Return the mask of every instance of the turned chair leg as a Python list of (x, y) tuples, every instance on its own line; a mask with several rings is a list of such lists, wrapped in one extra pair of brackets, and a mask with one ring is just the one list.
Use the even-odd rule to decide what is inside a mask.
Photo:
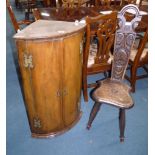
[(88, 131), (89, 130), (93, 121), (95, 118), (100, 108), (101, 104), (102, 103), (95, 102), (95, 103), (91, 111), (89, 119), (87, 126)]
[(124, 142), (124, 137), (125, 123), (125, 109), (121, 109), (120, 107), (119, 112), (119, 121), (120, 135), (120, 142)]

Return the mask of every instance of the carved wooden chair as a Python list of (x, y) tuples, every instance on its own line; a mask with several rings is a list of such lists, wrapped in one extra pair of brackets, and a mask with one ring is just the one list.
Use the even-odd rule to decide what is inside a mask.
[(19, 8), (24, 10), (25, 12), (25, 19), (29, 20), (27, 19), (29, 19), (29, 15), (31, 14), (33, 9), (35, 8), (37, 3), (36, 0), (15, 0), (16, 9), (17, 8)]
[(136, 0), (123, 0), (117, 1), (119, 0), (114, 0), (114, 6), (120, 10), (120, 9), (126, 5), (131, 4), (136, 4)]
[[(83, 61), (83, 74), (82, 78), (83, 84), (82, 83), (83, 89), (84, 100), (87, 102), (88, 100), (88, 88), (96, 86), (96, 83), (92, 83), (88, 84), (87, 79), (88, 76), (91, 75), (101, 73), (103, 73), (111, 70), (111, 62), (112, 58), (111, 49), (113, 45), (114, 41), (114, 37), (117, 25), (117, 14), (116, 12), (112, 12), (111, 14), (104, 15), (100, 15), (96, 17), (86, 17), (86, 25), (87, 23), (86, 30), (86, 39), (84, 48)], [(102, 27), (102, 32), (103, 34), (101, 35), (98, 30), (100, 30)]]
[[(140, 42), (139, 43), (138, 48), (136, 47), (131, 50), (130, 59), (129, 57), (129, 62), (130, 76), (129, 76), (126, 74), (125, 78), (129, 81), (132, 89), (132, 92), (135, 92), (136, 79), (137, 80), (148, 77), (148, 71), (147, 67), (148, 61), (148, 50), (147, 46), (148, 38), (148, 30), (146, 30), (146, 31), (143, 38), (140, 38)], [(144, 73), (140, 75), (138, 75), (137, 70), (138, 72), (138, 68), (143, 68), (145, 72), (146, 73)], [(135, 46), (137, 46), (136, 44)]]
[(25, 3), (30, 3), (28, 4), (32, 3), (31, 4), (33, 3), (34, 4), (36, 0), (15, 0), (15, 3), (16, 7), (24, 7), (22, 6), (27, 4)]
[(74, 4), (78, 6), (78, 7), (83, 6), (89, 6), (87, 5), (91, 4), (91, 0), (74, 0)]
[(43, 0), (44, 7), (56, 7), (56, 0)]
[[(95, 103), (90, 114), (89, 120), (87, 125), (87, 129), (90, 129), (92, 123), (96, 115), (99, 110), (102, 103), (104, 103), (115, 106), (115, 107), (119, 108), (119, 117), (120, 137), (120, 141), (123, 142), (124, 140), (125, 119), (125, 109), (131, 108), (133, 105), (133, 101), (131, 96), (130, 95), (130, 87), (123, 82), (123, 80), (125, 72), (127, 66), (131, 48), (135, 40), (136, 34), (134, 31), (135, 27), (137, 26), (137, 22), (141, 20), (141, 17), (139, 13), (139, 8), (138, 10), (137, 6), (131, 4), (124, 7), (118, 14), (119, 25), (119, 29), (116, 31), (115, 38), (114, 51), (113, 56), (114, 56), (113, 60), (111, 78), (109, 78), (98, 83), (98, 87), (93, 90), (91, 96)], [(130, 22), (126, 22), (126, 20), (124, 16), (125, 12), (129, 9), (132, 9), (136, 11), (136, 14), (134, 19)], [(102, 26), (98, 31), (98, 33), (102, 33)]]
[(148, 5), (148, 0), (140, 0), (139, 5), (140, 6), (144, 5)]
[(122, 0), (122, 2), (126, 2), (125, 1), (129, 4), (136, 4), (136, 1), (138, 0)]
[(20, 25), (24, 25), (22, 24), (27, 25), (31, 23), (31, 21), (27, 20), (22, 20), (17, 22), (16, 18), (13, 11), (11, 6), (9, 0), (6, 0), (6, 4), (10, 18), (14, 28), (15, 32), (17, 32), (21, 30)]
[(101, 5), (106, 9), (119, 10), (124, 6), (128, 4), (136, 4), (136, 0), (95, 0), (95, 6), (101, 6)]
[(113, 0), (95, 0), (95, 6), (97, 6), (97, 7), (102, 5), (103, 7), (108, 9), (109, 7), (110, 9), (111, 1)]
[(132, 3), (137, 1), (135, 0), (95, 0), (95, 1), (98, 6), (100, 2), (100, 5), (105, 5), (110, 6), (111, 4), (114, 5), (120, 5), (120, 7), (123, 3), (124, 5), (127, 4)]
[(62, 0), (62, 6), (66, 8), (69, 8), (67, 7), (71, 8), (75, 7), (79, 7), (85, 4), (86, 5), (88, 5), (90, 2), (90, 0)]
[(102, 6), (106, 9), (119, 10), (120, 10), (120, 8), (126, 4), (128, 4), (128, 2), (124, 0), (95, 0), (95, 6)]

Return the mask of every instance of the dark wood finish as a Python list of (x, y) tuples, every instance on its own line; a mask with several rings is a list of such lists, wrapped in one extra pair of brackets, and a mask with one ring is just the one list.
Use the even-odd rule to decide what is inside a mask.
[(22, 4), (25, 11), (25, 19), (28, 20), (30, 19), (30, 14), (32, 14), (32, 11), (35, 7), (36, 9), (36, 0), (27, 0), (27, 2)]
[(68, 8), (79, 7), (83, 5), (87, 5), (87, 7), (90, 2), (90, 0), (61, 0), (62, 2), (62, 7)]
[(24, 9), (25, 13), (25, 19), (28, 20), (29, 20), (29, 16), (32, 12), (32, 9), (36, 7), (37, 1), (35, 0), (24, 0), (18, 1), (20, 0), (15, 0), (16, 9), (17, 8)]
[[(115, 12), (110, 13), (112, 14), (105, 15), (101, 15), (94, 17), (86, 17), (86, 22), (87, 26), (86, 31), (86, 40), (84, 53), (83, 66), (83, 90), (84, 100), (87, 101), (88, 101), (88, 95), (87, 88), (91, 85), (88, 85), (87, 78), (90, 75), (101, 73), (108, 71), (111, 69), (111, 62), (109, 62), (110, 58), (110, 51), (114, 42), (114, 36), (117, 24), (117, 13)], [(92, 44), (95, 44), (95, 43), (90, 43), (94, 41), (94, 37), (96, 37), (96, 41), (99, 41), (96, 44), (96, 48), (97, 46), (96, 51), (92, 51), (95, 50), (92, 46)], [(101, 33), (100, 31), (102, 31), (102, 35)]]
[(131, 108), (133, 105), (133, 101), (129, 93), (130, 91), (130, 87), (121, 81), (117, 80), (113, 80), (110, 78), (103, 80), (99, 82), (98, 83), (97, 87), (93, 92), (91, 95), (91, 96), (95, 102), (103, 103), (117, 107), (124, 109), (125, 108)]
[[(99, 12), (102, 10), (108, 10), (107, 8), (99, 7), (89, 7), (91, 8), (85, 7), (78, 7), (76, 8), (57, 8), (59, 9), (51, 8), (47, 8), (35, 9), (33, 13), (35, 17), (36, 20), (40, 19), (53, 20), (60, 20), (71, 21), (80, 20), (88, 15), (88, 16), (95, 17), (96, 17), (101, 14)], [(88, 101), (87, 87), (90, 88), (88, 87), (97, 86), (94, 84), (87, 84), (87, 75), (90, 75), (98, 73), (100, 69), (100, 72), (107, 71), (109, 71), (111, 68), (109, 64), (104, 63), (104, 71), (102, 65), (97, 65), (93, 67), (89, 67), (88, 72), (87, 69), (88, 55), (87, 55), (89, 52), (89, 47), (88, 43), (84, 44), (86, 45), (84, 55), (83, 80), (83, 88), (84, 100), (87, 101)], [(136, 29), (137, 32), (144, 32), (147, 26), (147, 20), (145, 24), (145, 22), (140, 22), (140, 23)], [(93, 36), (95, 33), (97, 29), (95, 26), (95, 30), (91, 29), (91, 33), (94, 33)], [(135, 16), (131, 15), (131, 19), (135, 18), (133, 17)], [(47, 16), (43, 15), (46, 14), (47, 14)], [(86, 33), (90, 35), (92, 34)], [(90, 42), (89, 38), (88, 41), (89, 42)], [(142, 19), (143, 21), (143, 18)]]
[(128, 5), (129, 4), (136, 4), (136, 2), (137, 0), (121, 0), (125, 2), (126, 1)]
[[(148, 14), (147, 15), (143, 15), (141, 21), (136, 29), (136, 32), (141, 32), (139, 33), (144, 32), (147, 30), (148, 26)], [(141, 5), (140, 7), (139, 5), (139, 10), (144, 11), (148, 13), (148, 9), (148, 5)]]
[(15, 4), (16, 8), (22, 8), (23, 7), (23, 3), (26, 3), (28, 1), (26, 0), (15, 0)]
[(125, 109), (121, 109), (120, 107), (119, 112), (119, 121), (120, 135), (120, 142), (124, 142), (124, 137), (125, 123)]
[[(141, 19), (140, 13), (138, 7), (134, 5), (131, 4), (126, 6), (118, 13), (119, 28), (116, 30), (115, 37), (114, 51), (113, 56), (114, 56), (112, 65), (112, 69), (111, 78), (104, 80), (103, 80), (98, 83), (98, 87), (93, 90), (91, 96), (95, 103), (105, 103), (116, 107), (120, 109), (119, 116), (120, 137), (120, 142), (124, 142), (125, 119), (125, 109), (131, 108), (134, 104), (132, 98), (129, 93), (130, 93), (130, 88), (124, 83), (123, 82), (124, 76), (127, 66), (131, 50), (131, 48), (135, 40), (136, 36), (135, 29), (137, 25), (135, 23), (140, 21)], [(133, 9), (136, 13), (135, 18), (126, 24), (125, 13), (128, 9)], [(89, 122), (87, 128), (90, 128), (92, 121), (91, 122), (90, 124)], [(93, 109), (90, 115), (90, 119), (92, 117), (93, 113)], [(101, 27), (100, 34), (102, 31), (103, 27)], [(96, 115), (97, 111), (95, 114)]]
[(9, 15), (14, 28), (15, 32), (17, 32), (21, 30), (20, 25), (24, 25), (22, 24), (27, 25), (33, 22), (30, 22), (32, 21), (26, 20), (17, 21), (12, 8), (10, 4), (9, 0), (6, 0), (6, 6), (8, 10)]
[[(144, 15), (142, 15), (142, 19), (141, 20), (138, 24), (138, 25), (135, 30), (137, 33), (141, 33), (146, 31), (148, 26), (148, 14)], [(143, 6), (145, 5), (141, 6), (139, 6), (139, 10), (142, 11), (146, 12), (147, 14), (148, 10), (148, 6), (147, 5)], [(127, 13), (127, 19), (128, 17), (130, 21), (131, 20), (134, 18), (134, 15), (129, 13)]]
[(91, 111), (89, 119), (87, 126), (88, 131), (91, 127), (91, 125), (97, 114), (100, 108), (101, 104), (102, 103), (95, 102), (95, 103)]
[(56, 0), (43, 0), (44, 7), (56, 7)]
[(26, 106), (29, 122), (33, 138), (34, 137), (52, 137), (61, 134), (70, 129), (73, 125), (77, 123), (81, 115), (80, 106), (81, 83), (82, 73), (82, 48), (81, 50), (83, 34), (85, 25), (81, 25), (75, 26), (74, 23), (55, 21), (45, 21), (41, 20), (31, 24), (31, 25), (22, 31), (22, 33), (18, 33), (14, 36), (18, 50), (18, 59), (22, 78), (22, 82), (24, 90), (25, 106)]
[(67, 21), (72, 21), (74, 22), (76, 20), (80, 20), (88, 15), (92, 17), (94, 17), (100, 14), (99, 11), (102, 9), (100, 8), (97, 12), (95, 8), (83, 7), (70, 8), (66, 8), (60, 7), (62, 8), (38, 8), (33, 10), (33, 14), (36, 20), (40, 19), (49, 20)]
[(128, 4), (136, 4), (136, 0), (95, 0), (95, 6), (101, 6), (101, 4), (104, 8), (108, 8), (111, 9), (109, 8), (119, 10), (123, 7)]
[[(95, 17), (101, 14), (100, 11), (105, 11), (110, 10), (119, 12), (122, 7), (117, 5), (116, 8), (114, 4), (113, 3), (111, 7), (110, 5), (110, 8), (105, 7), (101, 6), (89, 7), (84, 7), (66, 8), (61, 7), (59, 8), (37, 8), (33, 10), (33, 14), (36, 20), (40, 19), (51, 20), (69, 21), (72, 21), (84, 19), (86, 16)], [(145, 32), (148, 25), (148, 15), (143, 15), (142, 18), (141, 22), (139, 23), (137, 29), (136, 27), (136, 32)], [(148, 10), (147, 6), (142, 6), (141, 5), (140, 10), (148, 12), (146, 11)], [(128, 14), (130, 20), (134, 18), (134, 15), (132, 14)]]
[(36, 0), (15, 0), (15, 3), (16, 7), (22, 7), (22, 8), (26, 6), (24, 5), (33, 4), (33, 6), (36, 2)]
[(19, 0), (15, 0), (15, 4), (16, 8), (17, 8), (19, 4)]
[[(130, 76), (129, 77), (126, 73), (126, 78), (130, 83), (132, 90), (132, 92), (135, 92), (136, 79), (137, 80), (148, 77), (148, 71), (146, 66), (148, 63), (148, 49), (146, 48), (145, 47), (148, 42), (148, 29), (145, 33), (143, 38), (140, 38), (140, 42), (138, 48), (139, 49), (133, 49), (133, 51), (132, 50), (131, 54), (129, 61)], [(139, 75), (137, 75), (138, 68), (143, 68), (145, 72), (145, 74)], [(133, 52), (133, 55), (132, 53)]]
[(110, 8), (111, 2), (111, 0), (95, 0), (95, 6), (101, 6), (101, 5), (106, 8)]
[[(139, 6), (143, 6), (148, 5), (148, 0), (140, 0)], [(144, 4), (143, 5), (143, 3), (144, 3)]]

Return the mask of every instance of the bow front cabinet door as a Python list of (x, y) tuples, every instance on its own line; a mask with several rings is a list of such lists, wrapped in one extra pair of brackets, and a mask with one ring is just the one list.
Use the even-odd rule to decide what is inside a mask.
[(82, 57), (83, 37), (85, 25), (83, 24), (76, 25), (72, 22), (51, 21), (47, 21), (39, 20), (24, 29), (18, 33), (14, 36), (16, 44), (18, 51), (18, 59), (22, 81), (22, 87), (25, 104), (26, 109), (31, 130), (33, 137), (46, 137), (55, 136), (61, 134), (70, 129), (73, 125), (77, 123), (80, 118), (81, 114), (80, 107), (81, 89), (82, 69)]

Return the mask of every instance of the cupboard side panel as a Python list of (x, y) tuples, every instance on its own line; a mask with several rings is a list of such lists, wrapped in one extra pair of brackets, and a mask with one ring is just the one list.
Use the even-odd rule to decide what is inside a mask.
[(23, 66), (24, 62), (24, 58), (23, 58), (25, 51), (25, 42), (23, 41), (16, 41), (16, 45), (18, 50), (18, 62), (20, 70), (20, 74), (21, 74), (22, 81), (19, 82), (22, 82), (21, 86), (21, 90), (23, 94), (24, 100), (24, 102), (28, 118), (30, 127), (32, 132), (33, 128), (33, 122), (31, 120), (33, 119), (35, 112), (34, 104), (33, 104), (34, 102), (32, 94), (32, 90), (30, 86), (31, 85), (30, 78), (30, 73), (29, 69), (25, 69), (24, 64)]
[(66, 126), (73, 123), (79, 117), (80, 113), (80, 105), (81, 87), (81, 82), (82, 76), (81, 78), (82, 72), (82, 53), (80, 50), (80, 44), (82, 40), (83, 34), (83, 32), (77, 34), (65, 39), (64, 41), (63, 66), (63, 89), (64, 93), (63, 98), (63, 114), (64, 122)]

